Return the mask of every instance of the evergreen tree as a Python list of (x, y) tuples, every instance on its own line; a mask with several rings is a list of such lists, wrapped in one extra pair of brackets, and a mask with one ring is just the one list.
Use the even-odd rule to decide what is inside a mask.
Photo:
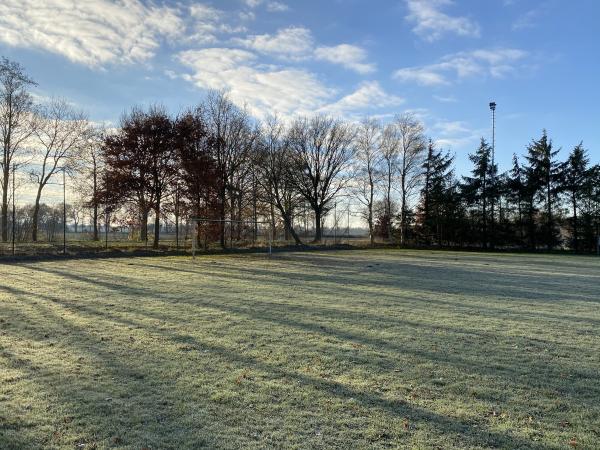
[(437, 241), (438, 245), (442, 245), (442, 234), (443, 208), (445, 203), (448, 199), (448, 192), (454, 174), (452, 167), (454, 157), (448, 153), (444, 153), (440, 150), (436, 150), (434, 143), (430, 140), (428, 146), (427, 155), (422, 166), (424, 183), (421, 192), (421, 200), (418, 209), (418, 224), (419, 234), (426, 243), (431, 243), (432, 237)]
[(513, 154), (512, 167), (506, 178), (505, 189), (508, 200), (515, 208), (516, 215), (515, 220), (516, 235), (518, 236), (517, 241), (520, 246), (524, 245), (525, 232), (524, 231), (524, 220), (523, 216), (525, 207), (524, 202), (527, 197), (526, 186), (525, 173), (519, 162), (517, 155)]
[(560, 191), (565, 197), (570, 207), (572, 215), (570, 219), (570, 228), (572, 236), (572, 247), (575, 252), (579, 252), (580, 248), (580, 209), (581, 203), (587, 195), (591, 192), (592, 174), (589, 164), (589, 157), (581, 142), (571, 152), (565, 162), (560, 165), (560, 169), (562, 173), (562, 181)]
[(541, 242), (549, 251), (559, 244), (559, 232), (555, 214), (555, 210), (558, 204), (559, 170), (559, 163), (555, 160), (559, 150), (553, 150), (552, 142), (548, 137), (545, 129), (541, 138), (528, 145), (526, 159), (529, 165), (525, 168), (527, 192), (529, 202), (528, 219), (530, 230), (530, 241), (535, 248), (535, 229), (531, 227), (534, 226), (535, 200), (541, 201), (544, 213), (541, 237)]
[(587, 251), (596, 251), (598, 235), (600, 235), (600, 165), (596, 165), (588, 169), (588, 180), (582, 193), (579, 209), (581, 210), (580, 220), (581, 236), (581, 249)]
[(463, 197), (467, 205), (475, 208), (475, 215), (478, 221), (476, 228), (478, 229), (479, 239), (483, 248), (487, 248), (491, 240), (493, 248), (494, 237), (489, 236), (488, 225), (491, 219), (489, 206), (498, 192), (494, 188), (493, 184), (497, 176), (497, 166), (492, 163), (491, 156), (492, 148), (482, 137), (479, 147), (475, 153), (469, 155), (469, 159), (474, 164), (471, 177), (463, 177), (464, 182), (461, 187)]

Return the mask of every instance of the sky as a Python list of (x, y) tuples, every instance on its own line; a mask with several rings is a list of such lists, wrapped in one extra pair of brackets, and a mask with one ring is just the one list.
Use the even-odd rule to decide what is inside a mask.
[(596, 0), (218, 0), (195, 1), (181, 0), (1, 0), (0, 5), (0, 54), (21, 63), (38, 84), (33, 93), (42, 101), (52, 96), (64, 97), (96, 121), (117, 124), (121, 114), (132, 106), (161, 103), (174, 113), (201, 102), (207, 89), (226, 89), (234, 102), (249, 109), (258, 120), (274, 113), (284, 118), (321, 113), (353, 120), (368, 116), (390, 121), (396, 115), (411, 111), (424, 122), (428, 136), (456, 155), (458, 174), (469, 171), (468, 154), (476, 149), (481, 137), (491, 140), (490, 101), (496, 101), (496, 153), (501, 172), (508, 169), (513, 153), (523, 154), (528, 143), (546, 129), (563, 156), (582, 140), (594, 162), (600, 162), (599, 88), (600, 62), (598, 20), (600, 16), (600, 3)]

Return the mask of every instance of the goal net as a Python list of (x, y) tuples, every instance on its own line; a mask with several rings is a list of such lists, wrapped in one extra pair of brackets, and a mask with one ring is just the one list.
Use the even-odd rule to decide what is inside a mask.
[(220, 249), (255, 249), (259, 251), (264, 251), (270, 255), (272, 254), (273, 234), (271, 223), (265, 221), (241, 220), (224, 220), (193, 217), (190, 220), (192, 231), (192, 256), (195, 257), (197, 253)]

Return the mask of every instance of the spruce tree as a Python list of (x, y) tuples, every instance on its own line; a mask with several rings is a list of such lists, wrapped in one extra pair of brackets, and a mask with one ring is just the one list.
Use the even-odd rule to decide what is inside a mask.
[[(552, 142), (548, 137), (545, 129), (541, 138), (531, 142), (527, 149), (526, 159), (528, 163), (526, 169), (526, 182), (529, 199), (528, 220), (532, 226), (534, 210), (534, 203), (536, 199), (542, 203), (544, 213), (541, 236), (541, 242), (549, 251), (560, 243), (555, 211), (558, 204), (559, 170), (559, 163), (555, 160), (559, 150), (554, 150)], [(535, 240), (532, 240), (533, 246), (535, 248)], [(536, 231), (531, 229), (529, 233)], [(530, 239), (536, 238), (530, 235)]]
[(560, 188), (561, 193), (564, 195), (570, 207), (572, 215), (570, 219), (570, 227), (572, 235), (572, 247), (575, 252), (579, 252), (580, 248), (580, 212), (581, 204), (587, 195), (591, 192), (592, 172), (589, 166), (589, 158), (586, 151), (581, 143), (573, 148), (566, 161), (559, 166), (562, 173), (562, 182)]
[(494, 242), (494, 237), (490, 237), (489, 232), (488, 225), (491, 220), (489, 206), (494, 199), (496, 192), (493, 185), (494, 181), (497, 177), (497, 169), (495, 164), (492, 164), (491, 156), (492, 148), (482, 137), (479, 147), (474, 154), (469, 154), (469, 159), (474, 164), (471, 177), (463, 177), (462, 191), (466, 204), (471, 207), (475, 207), (478, 221), (477, 227), (480, 233), (480, 241), (483, 248), (487, 248), (489, 243)]
[(424, 183), (421, 192), (421, 200), (418, 209), (418, 227), (421, 235), (428, 244), (433, 236), (440, 246), (441, 245), (443, 210), (444, 205), (447, 200), (448, 191), (450, 183), (453, 178), (453, 172), (452, 165), (455, 158), (448, 153), (445, 153), (440, 150), (436, 150), (434, 143), (430, 140), (428, 146), (427, 155), (422, 166)]
[(524, 206), (524, 201), (527, 197), (526, 193), (525, 176), (524, 171), (519, 162), (517, 155), (513, 154), (512, 167), (506, 178), (505, 187), (506, 194), (510, 203), (516, 208), (516, 218), (515, 220), (516, 230), (518, 237), (517, 241), (520, 246), (524, 246), (524, 237), (525, 237), (523, 216)]

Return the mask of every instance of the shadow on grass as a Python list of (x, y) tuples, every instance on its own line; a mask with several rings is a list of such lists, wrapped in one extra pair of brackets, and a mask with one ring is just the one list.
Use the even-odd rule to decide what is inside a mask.
[[(366, 408), (376, 408), (398, 417), (406, 417), (419, 426), (433, 426), (439, 435), (453, 435), (456, 442), (461, 442), (470, 447), (482, 446), (512, 448), (553, 448), (546, 445), (538, 444), (508, 432), (493, 431), (480, 424), (466, 423), (458, 419), (444, 415), (401, 401), (392, 401), (372, 392), (354, 389), (337, 382), (318, 378), (286, 369), (251, 356), (240, 354), (231, 348), (201, 339), (196, 336), (161, 330), (159, 334), (176, 343), (190, 343), (234, 364), (237, 368), (244, 369), (250, 368), (267, 373), (272, 377), (292, 379), (300, 386), (308, 386), (344, 400), (354, 399)], [(115, 383), (125, 382), (133, 373), (135, 382), (136, 368), (122, 363), (112, 353), (101, 350), (102, 343), (84, 328), (68, 323), (46, 306), (38, 302), (36, 306), (40, 312), (52, 325), (52, 332), (68, 331), (66, 344), (80, 353), (89, 353), (86, 344), (94, 344), (94, 351), (89, 356), (96, 360), (97, 365), (117, 379)], [(54, 394), (80, 417), (91, 419), (97, 412), (94, 406), (83, 403), (73, 403), (72, 399), (84, 399), (94, 387), (87, 383), (81, 388), (82, 392), (72, 392), (76, 386), (59, 384), (54, 386), (42, 385), (41, 389), (55, 389)], [(81, 308), (80, 313), (94, 315), (97, 319), (138, 328), (146, 328), (140, 322), (125, 319), (106, 312), (94, 311), (94, 308)], [(165, 388), (165, 375), (154, 373), (143, 375), (143, 387), (150, 392), (154, 388)], [(31, 372), (29, 376), (42, 379), (51, 373), (38, 369), (33, 370), (31, 366), (5, 352), (2, 357), (10, 359), (18, 368)], [(36, 333), (23, 327), (16, 329), (12, 328), (8, 331), (21, 340), (35, 341), (39, 339)], [(177, 441), (177, 435), (167, 426), (160, 426), (159, 431), (162, 436)], [(18, 295), (18, 300), (28, 302), (30, 293), (13, 290), (13, 295)], [(42, 297), (57, 304), (62, 304), (62, 300), (49, 296)], [(148, 355), (154, 364), (159, 364), (158, 355)], [(183, 392), (173, 391), (169, 396), (185, 395)], [(18, 317), (18, 312), (13, 310), (11, 316)], [(227, 429), (228, 423), (221, 423), (222, 428)], [(157, 333), (156, 330), (147, 329), (148, 333)], [(145, 414), (135, 410), (132, 414)], [(167, 418), (176, 422), (177, 417)], [(27, 318), (21, 317), (22, 321), (26, 322)], [(216, 416), (208, 420), (218, 420)], [(68, 304), (69, 309), (74, 307)], [(134, 408), (141, 407), (136, 404)]]
[[(105, 290), (128, 295), (141, 300), (158, 301), (179, 305), (200, 306), (248, 318), (255, 323), (281, 327), (296, 333), (313, 333), (351, 342), (360, 342), (375, 349), (384, 349), (391, 353), (411, 353), (415, 356), (439, 364), (451, 365), (463, 370), (501, 379), (506, 383), (515, 384), (514, 376), (525, 387), (538, 386), (557, 391), (560, 387), (555, 380), (563, 369), (559, 367), (549, 367), (543, 362), (524, 361), (516, 370), (498, 374), (498, 367), (488, 367), (468, 358), (410, 348), (368, 335), (369, 328), (376, 329), (383, 324), (400, 327), (427, 328), (425, 324), (411, 322), (397, 318), (391, 319), (372, 314), (365, 314), (368, 323), (364, 333), (352, 332), (330, 324), (335, 321), (356, 322), (361, 313), (345, 311), (341, 309), (268, 302), (255, 299), (235, 305), (231, 296), (215, 295), (209, 300), (188, 301), (141, 286), (134, 286), (126, 275), (111, 276), (111, 280), (121, 280), (123, 284), (103, 280), (101, 275), (92, 278), (62, 270), (28, 266), (28, 268), (85, 284), (100, 294)], [(165, 330), (158, 331), (144, 326), (149, 333), (159, 333), (174, 342), (192, 342), (233, 361), (240, 367), (251, 365), (279, 376), (294, 377), (300, 383), (317, 385), (320, 389), (343, 398), (349, 395), (365, 405), (408, 416), (420, 423), (433, 422), (441, 431), (463, 437), (466, 432), (470, 445), (513, 445), (532, 448), (535, 443), (515, 437), (508, 433), (489, 433), (456, 419), (401, 403), (392, 402), (374, 393), (356, 390), (332, 381), (325, 381), (280, 368), (254, 358), (239, 354), (233, 349), (200, 340), (191, 335), (179, 334)], [(346, 275), (333, 279), (326, 275), (302, 274), (246, 267), (242, 269), (227, 267), (228, 276), (208, 267), (190, 271), (197, 274), (203, 269), (207, 274), (231, 281), (247, 281), (253, 277), (265, 281), (265, 286), (276, 285), (282, 288), (298, 282), (310, 284), (314, 290), (323, 290), (323, 294), (343, 296), (357, 291), (343, 284), (352, 282), (353, 267), (343, 264), (330, 265), (330, 270), (339, 272), (346, 271)], [(121, 322), (124, 326), (141, 327), (140, 321), (124, 319), (108, 312), (48, 296), (54, 302), (109, 322)], [(453, 268), (439, 283), (437, 288), (424, 292), (447, 293), (443, 283), (454, 278), (463, 278), (468, 271)], [(454, 335), (448, 337), (457, 345), (465, 345), (461, 338), (468, 332), (457, 327), (446, 327), (445, 331)], [(517, 316), (510, 308), (482, 308), (492, 317), (503, 315)], [(404, 264), (400, 269), (402, 281), (423, 273), (420, 267), (408, 269)], [(385, 283), (390, 288), (402, 286), (402, 282), (376, 278), (373, 283)], [(439, 306), (462, 308), (457, 300), (436, 301)], [(503, 345), (509, 343), (508, 339), (516, 339), (488, 333), (485, 337), (498, 339)], [(159, 319), (166, 319), (150, 311), (138, 310), (137, 314)], [(363, 364), (380, 368), (375, 361), (353, 356)], [(579, 392), (572, 392), (573, 401), (589, 401)], [(514, 289), (506, 294), (523, 297), (522, 290)], [(398, 297), (386, 294), (383, 298), (392, 304)], [(12, 290), (12, 295), (26, 296), (32, 293)], [(472, 313), (480, 305), (461, 306)], [(564, 318), (560, 313), (547, 318)], [(86, 334), (87, 330), (76, 330), (76, 334)], [(435, 270), (430, 269), (429, 276), (434, 278)], [(542, 303), (544, 294), (535, 297)], [(429, 332), (441, 327), (431, 325)], [(169, 320), (176, 321), (178, 317), (172, 316)], [(362, 285), (354, 279), (354, 286)], [(164, 270), (159, 264), (155, 269)], [(134, 310), (137, 305), (128, 305)], [(479, 292), (489, 292), (480, 288)], [(73, 342), (74, 347), (81, 344)]]
[[(423, 360), (457, 369), (465, 373), (473, 373), (495, 380), (495, 384), (510, 383), (524, 390), (534, 388), (551, 390), (556, 395), (567, 395), (571, 401), (588, 403), (592, 406), (600, 395), (600, 388), (591, 370), (562, 366), (560, 362), (555, 360), (550, 364), (547, 359), (537, 359), (525, 349), (529, 347), (535, 349), (542, 344), (555, 347), (564, 354), (572, 355), (574, 351), (581, 351), (572, 347), (561, 348), (557, 343), (549, 343), (541, 340), (497, 333), (479, 333), (470, 345), (465, 340), (465, 336), (474, 333), (459, 327), (451, 327), (440, 324), (430, 325), (424, 322), (412, 322), (396, 317), (392, 319), (381, 316), (335, 308), (325, 308), (313, 304), (303, 305), (264, 301), (254, 298), (250, 301), (239, 301), (240, 305), (233, 304), (230, 296), (214, 293), (212, 299), (185, 300), (168, 294), (162, 294), (141, 286), (123, 285), (99, 280), (55, 269), (35, 268), (40, 271), (72, 279), (78, 282), (120, 293), (124, 292), (137, 298), (157, 300), (173, 304), (207, 308), (298, 331), (333, 337), (341, 341), (364, 344), (375, 350), (384, 350), (392, 354), (409, 354)], [(418, 340), (419, 336), (429, 338), (440, 330), (446, 331), (444, 338), (449, 347), (459, 349), (462, 355), (436, 351), (428, 351), (421, 347)], [(372, 336), (372, 332), (380, 330), (384, 324), (391, 328), (397, 327), (404, 328), (412, 326), (413, 340), (400, 343)], [(492, 364), (486, 356), (487, 346), (493, 346), (499, 352), (505, 352), (509, 360)], [(132, 306), (136, 313), (159, 320), (164, 317)], [(361, 326), (362, 332), (348, 330), (345, 325), (364, 322), (366, 318), (368, 323)], [(565, 377), (568, 373), (571, 382), (569, 391), (565, 391), (562, 381)], [(446, 302), (456, 307), (458, 302)], [(482, 337), (489, 341), (482, 345)], [(81, 304), (75, 308), (86, 308)]]

